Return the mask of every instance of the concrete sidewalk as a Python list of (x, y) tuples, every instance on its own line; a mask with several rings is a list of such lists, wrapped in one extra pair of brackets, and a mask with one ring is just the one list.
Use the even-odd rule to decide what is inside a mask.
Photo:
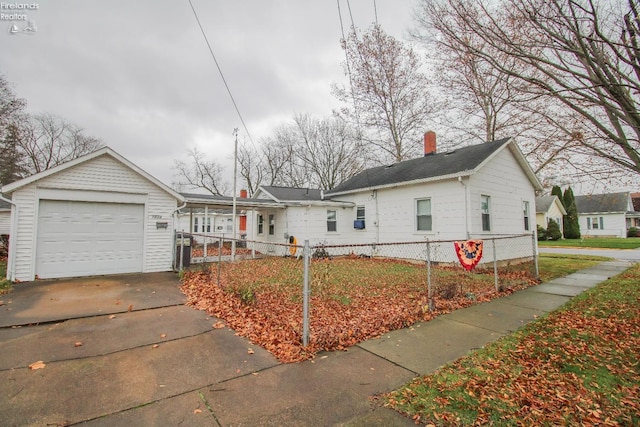
[[(510, 296), (450, 313), (354, 346), (347, 351), (319, 354), (314, 361), (282, 365), (263, 349), (234, 334), (232, 330), (210, 328), (218, 320), (184, 306), (167, 306), (110, 315), (102, 315), (37, 326), (0, 329), (0, 411), (5, 425), (86, 425), (90, 426), (173, 425), (208, 426), (274, 425), (317, 426), (338, 425), (361, 426), (411, 426), (413, 422), (392, 411), (371, 403), (370, 396), (397, 388), (417, 376), (432, 372), (442, 365), (515, 330), (547, 312), (557, 308), (579, 293), (623, 271), (632, 264), (625, 261), (609, 261), (589, 269), (515, 293)], [(45, 369), (31, 371), (26, 367), (36, 360), (46, 361)], [(20, 315), (13, 317), (23, 324), (38, 323)], [(145, 291), (135, 291), (145, 300)], [(161, 301), (173, 299), (158, 296)], [(8, 322), (0, 313), (0, 321)], [(83, 346), (73, 346), (80, 340)]]

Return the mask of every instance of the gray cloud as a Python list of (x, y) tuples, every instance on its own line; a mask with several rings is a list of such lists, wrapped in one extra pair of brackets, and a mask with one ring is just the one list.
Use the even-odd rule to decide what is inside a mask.
[[(50, 112), (73, 122), (164, 182), (171, 183), (173, 160), (184, 157), (186, 150), (197, 145), (203, 152), (227, 162), (232, 149), (232, 129), (241, 125), (187, 1), (149, 0), (134, 1), (58, 0), (39, 2), (39, 10), (27, 13), (37, 23), (38, 31), (32, 35), (8, 35), (9, 21), (0, 21), (0, 71), (13, 84), (16, 93), (27, 100), (29, 112)], [(338, 105), (330, 94), (330, 82), (343, 79), (341, 64), (343, 57), (339, 44), (341, 33), (336, 3), (320, 0), (306, 2), (249, 0), (232, 2), (192, 0), (224, 74), (255, 142), (298, 111), (327, 116)], [(377, 0), (378, 19), (388, 32), (400, 38), (410, 23), (411, 0)], [(356, 25), (366, 28), (374, 19), (374, 1), (352, 0), (350, 4)], [(345, 26), (351, 24), (345, 0), (341, 4)], [(242, 128), (240, 138), (248, 138)]]

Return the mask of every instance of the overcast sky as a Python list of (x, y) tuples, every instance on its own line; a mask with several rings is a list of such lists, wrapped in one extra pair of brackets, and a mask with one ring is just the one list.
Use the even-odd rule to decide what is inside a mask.
[[(194, 147), (226, 165), (228, 180), (232, 176), (233, 128), (240, 128), (239, 139), (248, 139), (199, 28), (188, 0), (175, 1), (161, 0), (49, 0), (23, 4), (38, 5), (36, 10), (17, 11), (4, 8), (1, 14), (26, 14), (26, 20), (0, 20), (0, 71), (12, 85), (17, 96), (26, 99), (29, 113), (48, 112), (62, 117), (85, 129), (88, 135), (96, 137), (128, 159), (167, 184), (172, 183), (174, 159), (186, 159), (187, 150)], [(294, 113), (309, 113), (319, 116), (328, 116), (338, 103), (330, 93), (331, 82), (345, 82), (341, 64), (345, 57), (339, 45), (341, 30), (337, 1), (249, 0), (224, 1), (191, 0), (255, 144), (275, 127), (291, 119)], [(377, 19), (385, 31), (403, 40), (412, 22), (410, 13), (415, 0), (349, 0), (339, 0), (345, 33), (350, 25), (349, 4), (356, 27), (364, 29)], [(38, 30), (30, 33), (22, 31), (31, 20)], [(21, 31), (15, 35), (8, 31), (14, 22)]]

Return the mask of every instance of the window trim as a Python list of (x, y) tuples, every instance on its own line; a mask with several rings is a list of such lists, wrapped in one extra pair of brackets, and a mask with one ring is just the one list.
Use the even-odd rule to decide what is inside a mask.
[(587, 219), (587, 229), (590, 230), (604, 230), (604, 217), (602, 216), (588, 216)]
[[(415, 211), (415, 231), (421, 233), (426, 233), (433, 232), (434, 228), (433, 223), (433, 197), (424, 197), (415, 199), (414, 207)], [(423, 201), (429, 201), (429, 211), (428, 215), (419, 215), (419, 204)], [(429, 229), (420, 229), (420, 217), (427, 217), (429, 220)]]
[(275, 235), (275, 214), (269, 214), (268, 217), (268, 234), (272, 236)]
[(526, 231), (530, 231), (530, 216), (529, 211), (530, 213), (529, 206), (529, 201), (523, 201), (524, 224), (524, 230)]
[[(337, 232), (337, 210), (326, 209), (327, 217), (327, 232)], [(333, 213), (333, 220), (330, 220), (330, 213)], [(334, 229), (332, 231), (330, 225), (331, 224), (332, 224)]]
[[(354, 229), (363, 230), (366, 228), (366, 210), (365, 205), (357, 205), (356, 208), (356, 214), (354, 224)], [(362, 227), (358, 226), (357, 227), (358, 221), (362, 221)]]
[(258, 214), (257, 217), (257, 229), (258, 235), (263, 235), (264, 233), (264, 215), (262, 214)]
[[(491, 232), (492, 227), (491, 218), (491, 197), (485, 194), (481, 194), (481, 225), (483, 232)], [(484, 202), (486, 199), (486, 211), (485, 213)], [(485, 215), (486, 217), (486, 223), (485, 220)]]

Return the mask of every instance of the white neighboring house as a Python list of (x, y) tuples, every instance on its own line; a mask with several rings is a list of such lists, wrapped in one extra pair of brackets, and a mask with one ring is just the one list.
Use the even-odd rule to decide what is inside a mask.
[(399, 242), (411, 242), (429, 240), (462, 240), (512, 234), (535, 233), (535, 192), (543, 187), (512, 137), (441, 153), (436, 152), (435, 134), (428, 132), (425, 136), (425, 156), (389, 165), (368, 169), (323, 194), (320, 190), (266, 186), (261, 186), (254, 197), (268, 200), (279, 205), (279, 209), (257, 209), (255, 221), (257, 238), (285, 244), (290, 236), (295, 236), (299, 244), (307, 238), (312, 243), (341, 244)]
[(10, 233), (11, 206), (11, 204), (1, 198), (0, 199), (0, 235), (9, 235)]
[(627, 236), (627, 231), (631, 224), (631, 219), (638, 217), (639, 213), (634, 211), (631, 197), (629, 192), (620, 192), (618, 193), (597, 194), (591, 195), (575, 196), (576, 207), (579, 219), (580, 230), (582, 237), (618, 237), (623, 238)]
[(550, 195), (548, 196), (537, 197), (535, 201), (536, 209), (536, 224), (541, 227), (547, 229), (550, 221), (553, 221), (557, 223), (562, 234), (564, 234), (563, 227), (563, 218), (567, 213), (559, 198), (555, 195)]
[(3, 187), (2, 192), (10, 196), (12, 203), (12, 228), (7, 273), (9, 280), (29, 281), (39, 278), (51, 278), (120, 273), (168, 271), (172, 269), (174, 214), (183, 197), (109, 148), (105, 147), (94, 152)]

